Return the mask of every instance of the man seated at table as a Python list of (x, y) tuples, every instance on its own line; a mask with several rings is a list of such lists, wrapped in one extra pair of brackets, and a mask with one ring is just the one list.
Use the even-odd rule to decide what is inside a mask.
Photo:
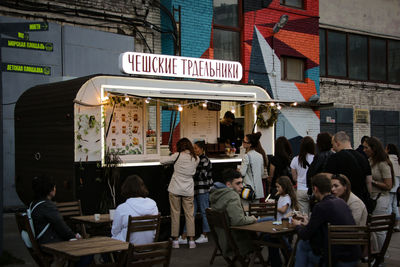
[[(230, 226), (237, 226), (255, 223), (257, 220), (255, 216), (246, 216), (239, 195), (243, 187), (243, 179), (239, 171), (231, 169), (225, 169), (222, 173), (222, 179), (225, 183), (215, 182), (214, 187), (210, 193), (210, 207), (218, 211), (226, 211), (228, 218), (228, 222)], [(244, 231), (233, 231), (232, 234), (239, 249), (241, 255), (245, 256), (255, 250), (252, 244), (252, 239), (255, 239), (251, 234)], [(217, 232), (219, 242), (223, 255), (232, 256), (232, 250), (225, 235), (222, 230)]]
[[(32, 183), (34, 198), (33, 202), (31, 203), (31, 207), (37, 206), (32, 212), (32, 218), (35, 232), (38, 236), (41, 232), (41, 236), (37, 240), (39, 244), (53, 243), (56, 242), (80, 239), (82, 237), (78, 234), (75, 234), (68, 226), (59, 212), (54, 202), (50, 201), (56, 196), (56, 185), (50, 177), (44, 176), (34, 177)], [(93, 256), (81, 257), (76, 266), (87, 266), (92, 260)]]
[[(311, 183), (313, 192), (316, 198), (319, 202), (313, 208), (311, 217), (309, 221), (306, 215), (293, 218), (292, 221), (296, 228), (300, 240), (297, 246), (295, 267), (313, 266), (318, 265), (321, 259), (327, 265), (329, 260), (328, 258), (328, 245), (327, 224), (338, 225), (356, 225), (351, 212), (347, 204), (341, 199), (336, 197), (331, 194), (331, 181), (327, 173), (320, 173), (313, 177)], [(361, 250), (359, 245), (336, 245), (332, 247), (332, 266), (356, 266), (358, 261), (361, 257)]]

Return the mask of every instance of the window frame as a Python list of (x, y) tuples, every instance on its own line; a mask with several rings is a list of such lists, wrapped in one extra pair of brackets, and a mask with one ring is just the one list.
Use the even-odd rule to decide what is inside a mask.
[[(282, 70), (282, 63), (284, 63), (283, 68), (283, 74), (281, 70), (281, 78), (282, 81), (295, 82), (299, 82), (304, 83), (305, 81), (306, 62), (306, 59), (304, 58), (290, 56), (282, 55), (280, 60), (281, 64), (281, 68)], [(297, 59), (303, 61), (303, 67), (302, 76), (302, 80), (298, 80), (290, 79), (287, 78), (287, 60), (288, 58), (293, 59)]]
[[(389, 80), (389, 42), (391, 41), (396, 42), (400, 42), (400, 40), (379, 37), (349, 32), (338, 31), (325, 28), (319, 28), (324, 31), (322, 37), (320, 34), (319, 38), (324, 38), (325, 44), (325, 58), (324, 56), (325, 64), (325, 75), (320, 75), (320, 77), (332, 78), (352, 80), (352, 81), (371, 82), (385, 83), (394, 84), (400, 84), (400, 82), (396, 83)], [(357, 79), (349, 77), (349, 35), (358, 35), (367, 38), (367, 79), (365, 80)], [(328, 38), (329, 32), (336, 32), (340, 33), (345, 34), (346, 38), (346, 76), (337, 76), (329, 74), (328, 46), (329, 46), (328, 42)], [(386, 65), (385, 67), (386, 71), (385, 80), (377, 80), (371, 79), (371, 60), (370, 56), (371, 50), (371, 46), (370, 45), (371, 39), (379, 39), (385, 41)]]
[[(214, 23), (214, 19), (213, 17), (213, 22), (212, 26), (214, 30), (215, 29), (226, 31), (237, 32), (239, 33), (239, 62), (242, 62), (244, 50), (243, 52), (243, 48), (244, 49), (241, 44), (243, 43), (243, 0), (238, 0), (238, 27), (230, 26), (223, 25)], [(212, 49), (213, 47), (214, 49), (214, 43), (213, 45)]]
[(280, 0), (280, 5), (287, 7), (298, 9), (303, 10), (305, 10), (305, 7), (304, 0), (301, 0), (301, 7), (293, 6), (289, 4), (286, 4), (286, 0)]

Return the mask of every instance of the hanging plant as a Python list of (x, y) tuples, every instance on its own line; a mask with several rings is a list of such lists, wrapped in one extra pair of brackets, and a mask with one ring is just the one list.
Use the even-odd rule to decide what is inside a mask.
[(271, 127), (276, 123), (278, 116), (278, 110), (276, 106), (272, 106), (260, 105), (257, 109), (257, 126), (261, 128), (267, 128)]

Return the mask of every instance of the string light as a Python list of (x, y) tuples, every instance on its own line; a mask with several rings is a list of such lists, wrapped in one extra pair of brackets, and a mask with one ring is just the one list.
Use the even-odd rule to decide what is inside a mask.
[(181, 112), (183, 111), (183, 108), (180, 104), (178, 107), (178, 111)]
[(145, 99), (145, 103), (149, 104), (148, 103), (150, 102), (151, 98), (149, 97)]
[(235, 111), (235, 107), (232, 106), (231, 109), (231, 111), (234, 115)]
[(207, 108), (207, 99), (202, 105), (204, 108)]
[(297, 102), (295, 102), (291, 105), (293, 106), (297, 106)]
[(277, 105), (277, 109), (280, 110), (281, 110), (282, 107), (281, 107), (279, 103)]
[(129, 96), (128, 98), (127, 94), (125, 94), (125, 101), (128, 102), (129, 102)]
[(271, 101), (270, 106), (275, 106), (275, 104), (276, 103), (272, 102)]

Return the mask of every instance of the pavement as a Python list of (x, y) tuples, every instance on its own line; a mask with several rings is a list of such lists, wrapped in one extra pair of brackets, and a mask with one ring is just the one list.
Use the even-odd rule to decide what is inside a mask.
[[(13, 213), (5, 213), (3, 216), (3, 233), (2, 237), (3, 241), (3, 248), (16, 257), (25, 261), (25, 264), (17, 265), (6, 265), (12, 267), (33, 266), (37, 266), (31, 257), (22, 240), (17, 228), (14, 215)], [(193, 267), (197, 267), (210, 266), (209, 261), (215, 246), (213, 240), (209, 237), (209, 243), (198, 244), (196, 249), (189, 249), (187, 245), (183, 245), (178, 249), (173, 249), (172, 254), (171, 262), (170, 266), (177, 267), (184, 267), (188, 266)], [(388, 258), (385, 259), (385, 267), (396, 267), (400, 266), (400, 232), (394, 232), (388, 250)], [(222, 258), (217, 256), (212, 267), (227, 266), (226, 262)], [(264, 248), (263, 251), (264, 258), (267, 259), (268, 250)], [(365, 264), (360, 264), (360, 266), (368, 266)]]

